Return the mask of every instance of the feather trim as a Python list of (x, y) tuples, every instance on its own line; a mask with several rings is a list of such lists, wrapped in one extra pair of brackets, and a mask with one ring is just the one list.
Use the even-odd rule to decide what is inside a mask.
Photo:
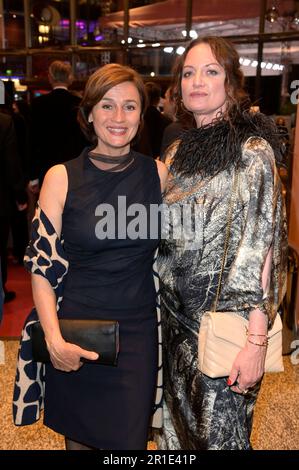
[(172, 162), (171, 168), (177, 173), (187, 177), (193, 176), (200, 173), (203, 177), (212, 177), (223, 171), (242, 166), (242, 146), (248, 138), (253, 136), (265, 139), (271, 146), (274, 152), (277, 164), (281, 164), (282, 158), (281, 146), (279, 138), (279, 132), (274, 122), (271, 118), (260, 113), (253, 114), (248, 112), (243, 112), (235, 110), (226, 121), (222, 118), (209, 124), (196, 129), (192, 129), (183, 133), (175, 156)]

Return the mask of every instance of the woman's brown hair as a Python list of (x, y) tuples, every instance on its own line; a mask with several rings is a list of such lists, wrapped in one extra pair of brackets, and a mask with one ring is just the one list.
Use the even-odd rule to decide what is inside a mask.
[(141, 105), (141, 124), (142, 126), (143, 117), (147, 104), (147, 94), (141, 76), (133, 69), (129, 67), (113, 63), (112, 64), (108, 64), (100, 68), (90, 76), (87, 82), (79, 110), (78, 116), (78, 120), (82, 130), (86, 136), (90, 141), (95, 143), (98, 140), (94, 130), (93, 123), (89, 122), (88, 119), (89, 115), (93, 108), (103, 97), (109, 90), (115, 86), (125, 82), (132, 82), (136, 87), (140, 97)]
[(193, 120), (193, 115), (184, 106), (182, 100), (181, 82), (184, 64), (188, 53), (191, 49), (200, 44), (206, 44), (210, 46), (211, 50), (217, 61), (223, 68), (225, 72), (225, 87), (227, 98), (227, 113), (229, 117), (231, 109), (241, 109), (248, 99), (247, 95), (244, 89), (244, 77), (240, 67), (239, 56), (235, 48), (231, 42), (221, 37), (211, 36), (204, 36), (191, 41), (182, 55), (176, 61), (173, 68), (173, 94), (176, 105), (176, 111), (177, 117), (180, 121)]

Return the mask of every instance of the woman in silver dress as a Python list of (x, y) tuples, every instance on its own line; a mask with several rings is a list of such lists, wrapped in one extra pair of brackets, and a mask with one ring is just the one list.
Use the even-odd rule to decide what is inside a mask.
[[(243, 88), (243, 79), (237, 52), (231, 44), (222, 38), (204, 37), (191, 42), (177, 63), (174, 75), (176, 100), (179, 117), (195, 118), (197, 128), (186, 132), (168, 151), (166, 162), (170, 170), (170, 176), (164, 200), (172, 216), (172, 232), (162, 243), (158, 260), (161, 282), (161, 300), (164, 350), (165, 420), (162, 447), (170, 449), (250, 449), (250, 435), (253, 411), (263, 375), (266, 351), (267, 331), (272, 325), (285, 290), (287, 237), (281, 186), (275, 165), (275, 156), (279, 156), (279, 147), (272, 122), (265, 116), (246, 111), (247, 98)], [(229, 244), (218, 307), (219, 311), (235, 311), (250, 321), (246, 345), (236, 357), (228, 378), (211, 379), (198, 371), (198, 330), (203, 313), (212, 309), (215, 299), (224, 247), (228, 209), (232, 192), (233, 175), (237, 172), (238, 179)], [(189, 206), (191, 219), (178, 230), (184, 212)]]

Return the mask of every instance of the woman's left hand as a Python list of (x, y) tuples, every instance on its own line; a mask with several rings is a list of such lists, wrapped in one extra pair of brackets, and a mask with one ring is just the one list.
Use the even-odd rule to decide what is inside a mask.
[(260, 381), (264, 373), (264, 367), (267, 347), (252, 344), (247, 341), (245, 346), (238, 354), (233, 364), (231, 372), (227, 380), (227, 383), (235, 393), (242, 394), (246, 394), (250, 388)]

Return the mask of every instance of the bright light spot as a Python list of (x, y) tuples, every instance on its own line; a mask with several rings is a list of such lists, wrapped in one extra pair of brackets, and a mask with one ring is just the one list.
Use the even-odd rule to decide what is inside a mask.
[[(199, 36), (198, 35), (196, 31), (192, 29), (192, 30), (189, 31), (189, 37), (193, 38), (191, 39), (195, 39)], [(184, 30), (183, 29), (182, 34), (185, 37), (187, 37), (187, 32), (188, 31)]]
[(177, 54), (181, 55), (185, 52), (185, 48), (182, 46), (181, 46), (177, 48), (176, 51)]

